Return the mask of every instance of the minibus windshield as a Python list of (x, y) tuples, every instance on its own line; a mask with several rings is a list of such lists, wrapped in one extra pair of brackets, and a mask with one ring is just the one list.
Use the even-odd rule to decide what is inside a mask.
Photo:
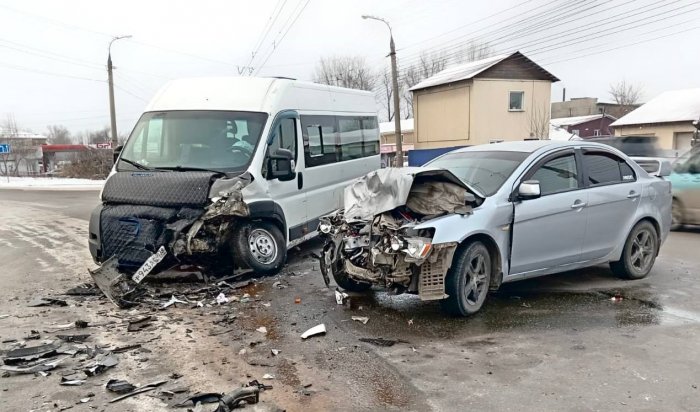
[(166, 111), (164, 112), (149, 112), (142, 115), (122, 150), (120, 161), (117, 167), (119, 171), (129, 171), (143, 169), (184, 170), (207, 170), (220, 171), (224, 173), (242, 171), (248, 167), (261, 136), (267, 117), (265, 113), (235, 111)]

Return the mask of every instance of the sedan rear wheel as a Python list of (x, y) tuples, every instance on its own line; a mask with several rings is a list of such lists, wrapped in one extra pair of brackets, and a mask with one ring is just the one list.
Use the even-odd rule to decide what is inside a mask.
[(467, 316), (475, 313), (480, 310), (486, 298), (489, 289), (492, 267), (490, 253), (484, 244), (478, 241), (469, 244), (462, 249), (462, 253), (457, 255), (446, 277), (445, 284), (445, 290), (449, 297), (441, 301), (442, 309), (453, 316)]
[(624, 247), (620, 261), (610, 263), (612, 271), (619, 276), (629, 279), (640, 279), (646, 277), (653, 266), (658, 250), (659, 245), (658, 236), (655, 226), (647, 221), (642, 221), (635, 226), (630, 233)]

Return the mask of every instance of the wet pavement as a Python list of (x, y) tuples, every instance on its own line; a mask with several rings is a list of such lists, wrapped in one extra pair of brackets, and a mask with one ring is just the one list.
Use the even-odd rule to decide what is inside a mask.
[[(180, 305), (157, 312), (154, 327), (134, 337), (121, 328), (98, 328), (92, 338), (103, 344), (125, 344), (137, 339), (145, 349), (126, 353), (114, 372), (88, 387), (70, 388), (57, 385), (58, 373), (48, 377), (14, 376), (0, 379), (0, 410), (53, 410), (52, 401), (73, 406), (74, 410), (89, 410), (89, 405), (74, 405), (87, 392), (96, 393), (89, 404), (101, 410), (170, 410), (159, 397), (142, 395), (114, 404), (107, 404), (103, 381), (113, 377), (144, 383), (176, 372), (185, 375), (176, 382), (195, 390), (224, 392), (269, 372), (274, 389), (261, 394), (262, 405), (275, 405), (290, 410), (655, 410), (700, 410), (700, 355), (697, 350), (700, 333), (700, 288), (697, 271), (700, 231), (692, 229), (671, 234), (650, 277), (637, 281), (619, 281), (605, 266), (508, 284), (489, 296), (481, 313), (466, 319), (444, 317), (436, 302), (422, 302), (413, 295), (390, 296), (381, 291), (351, 295), (345, 305), (336, 305), (333, 289), (326, 289), (310, 252), (318, 252), (319, 242), (314, 241), (290, 252), (290, 263), (282, 275), (264, 278), (231, 294), (240, 297), (247, 293), (252, 300), (219, 307), (195, 309)], [(0, 259), (6, 263), (0, 281), (0, 314), (12, 315), (0, 320), (0, 338), (26, 336), (30, 330), (80, 317), (92, 321), (111, 319), (116, 321), (145, 312), (145, 308), (123, 311), (102, 300), (71, 301), (67, 308), (26, 308), (33, 295), (56, 293), (90, 279), (84, 269), (91, 266), (85, 242), (88, 213), (97, 200), (96, 192), (72, 192), (58, 203), (38, 192), (0, 191), (0, 215), (6, 223), (0, 230)], [(300, 334), (321, 322), (327, 326), (327, 335), (301, 340)], [(378, 346), (358, 338), (396, 340), (392, 346)], [(351, 319), (352, 315), (370, 317), (366, 324)], [(267, 334), (255, 331), (263, 325)], [(278, 281), (287, 287), (272, 286)]]

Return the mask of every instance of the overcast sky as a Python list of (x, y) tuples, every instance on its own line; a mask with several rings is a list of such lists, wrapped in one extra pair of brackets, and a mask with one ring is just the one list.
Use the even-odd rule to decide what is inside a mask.
[[(310, 80), (315, 64), (321, 55), (362, 55), (373, 68), (379, 71), (388, 67), (388, 31), (380, 22), (360, 19), (362, 14), (374, 14), (388, 19), (393, 27), (400, 66), (410, 65), (423, 50), (445, 50), (448, 55), (470, 41), (489, 42), (494, 54), (520, 50), (562, 80), (552, 86), (553, 100), (560, 100), (564, 86), (568, 97), (594, 96), (607, 101), (609, 83), (622, 80), (643, 85), (645, 101), (669, 89), (700, 87), (700, 57), (696, 54), (700, 33), (700, 2), (688, 0), (496, 0), (486, 1), (436, 0), (350, 0), (230, 0), (166, 1), (38, 0), (0, 1), (0, 116), (14, 115), (19, 127), (45, 133), (48, 124), (63, 124), (74, 133), (109, 125), (108, 93), (105, 67), (109, 40), (115, 35), (133, 35), (132, 39), (118, 40), (113, 46), (118, 127), (121, 134), (130, 131), (149, 98), (171, 77), (238, 75), (238, 70), (251, 65), (261, 77), (275, 75)], [(257, 49), (257, 53), (251, 64), (251, 54)]]

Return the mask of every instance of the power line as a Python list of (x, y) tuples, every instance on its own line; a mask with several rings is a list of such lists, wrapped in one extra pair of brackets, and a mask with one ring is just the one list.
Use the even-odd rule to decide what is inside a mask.
[[(262, 69), (284, 39), (289, 31), (290, 31), (307, 6), (311, 0), (306, 0), (303, 6), (300, 10), (296, 15), (291, 23), (277, 41), (273, 41), (272, 49), (263, 62), (256, 70), (255, 72), (256, 76), (260, 71)], [(281, 33), (285, 26), (283, 26), (279, 33)]]
[[(271, 14), (261, 32), (261, 34), (255, 44), (256, 45), (254, 49), (251, 53), (251, 58), (248, 63), (247, 67), (251, 67), (253, 62), (269, 33), (279, 17), (286, 4), (287, 0), (278, 0)], [(281, 7), (277, 8), (281, 3)]]
[(2, 67), (20, 71), (30, 72), (52, 76), (68, 78), (82, 80), (98, 82), (107, 82), (104, 80), (102, 80), (84, 77), (69, 75), (58, 73), (44, 71), (17, 65), (9, 64), (4, 62), (0, 62), (0, 67)]

